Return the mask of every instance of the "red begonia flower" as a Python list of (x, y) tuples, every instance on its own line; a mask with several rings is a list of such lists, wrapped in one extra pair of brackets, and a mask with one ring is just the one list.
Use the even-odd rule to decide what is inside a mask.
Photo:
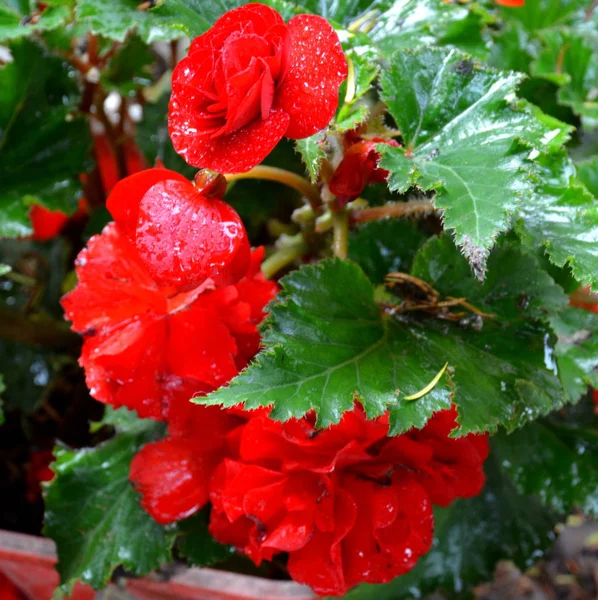
[(484, 483), (483, 463), (488, 453), (487, 435), (452, 438), (447, 436), (456, 426), (454, 410), (436, 413), (422, 430), (413, 430), (396, 437), (387, 437), (389, 425), (386, 417), (368, 421), (362, 409), (357, 406), (354, 411), (347, 413), (339, 424), (323, 431), (315, 430), (312, 416), (282, 424), (262, 415), (252, 418), (229, 435), (229, 455), (212, 476), (210, 497), (212, 504), (210, 531), (217, 540), (236, 546), (258, 564), (278, 552), (289, 552), (288, 568), (293, 579), (310, 586), (320, 594), (341, 595), (360, 582), (385, 582), (413, 568), (419, 557), (429, 549), (433, 535), (432, 503), (444, 505), (459, 497), (469, 497), (479, 493)]
[(321, 17), (313, 15), (297, 15), (286, 24), (274, 9), (260, 4), (248, 4), (224, 14), (209, 31), (193, 40), (187, 57), (180, 61), (173, 73), (171, 100), (169, 110), (169, 131), (175, 149), (189, 164), (221, 172), (244, 172), (259, 164), (284, 136), (294, 139), (305, 138), (326, 127), (337, 109), (339, 87), (347, 75), (347, 63), (337, 35), (329, 23)]
[(523, 7), (525, 4), (525, 0), (496, 0), (497, 4), (507, 7)]
[(211, 281), (186, 293), (177, 293), (177, 289), (156, 285), (135, 249), (116, 224), (112, 223), (99, 235), (92, 238), (76, 260), (78, 286), (63, 298), (62, 304), (74, 330), (83, 333), (84, 343), (80, 361), (86, 372), (86, 377), (92, 396), (103, 402), (136, 410), (140, 416), (162, 419), (171, 406), (181, 402), (187, 403), (194, 393), (203, 393), (228, 382), (259, 348), (259, 335), (256, 327), (263, 315), (263, 305), (276, 294), (276, 284), (265, 280), (259, 270), (263, 250), (253, 252), (249, 267), (239, 284), (214, 290)]
[(388, 171), (377, 167), (380, 155), (375, 149), (380, 142), (395, 146), (399, 145), (393, 140), (388, 140), (380, 138), (375, 138), (371, 140), (361, 140), (353, 144), (346, 150), (343, 158), (331, 177), (329, 184), (329, 189), (337, 198), (338, 203), (342, 206), (358, 197), (369, 183), (385, 182), (389, 175)]
[(190, 182), (176, 172), (161, 168), (155, 168), (143, 171), (122, 180), (114, 188), (107, 201), (107, 207), (121, 230), (134, 245), (153, 280), (161, 285), (172, 286), (184, 292), (210, 279), (219, 287), (236, 283), (247, 271), (250, 253), (247, 235), (239, 216), (232, 207), (220, 199), (203, 196)]

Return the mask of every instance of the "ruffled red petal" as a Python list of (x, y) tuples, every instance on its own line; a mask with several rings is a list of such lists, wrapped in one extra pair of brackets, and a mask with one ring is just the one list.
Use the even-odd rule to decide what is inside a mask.
[(135, 488), (142, 496), (141, 505), (159, 523), (166, 524), (188, 517), (201, 508), (208, 501), (208, 485), (209, 477), (215, 465), (215, 459), (208, 454), (198, 456), (187, 442), (174, 439), (166, 439), (153, 443), (147, 444), (135, 455), (130, 468), (130, 478)]
[(279, 88), (275, 101), (275, 107), (287, 112), (291, 119), (285, 136), (294, 139), (300, 139), (312, 135), (327, 126), (337, 109), (339, 87), (347, 76), (347, 62), (337, 35), (326, 19), (315, 15), (297, 15), (288, 22), (287, 26), (291, 34), (291, 49), (290, 66), (286, 76)]
[(231, 173), (246, 172), (261, 162), (284, 136), (289, 124), (290, 118), (286, 112), (273, 110), (266, 120), (256, 119), (245, 127), (231, 134), (213, 138), (205, 136), (198, 137), (193, 133), (202, 129), (196, 122), (197, 115), (192, 109), (192, 103), (185, 97), (179, 98), (172, 94), (169, 112), (169, 132), (175, 150), (190, 164), (198, 167), (211, 169), (220, 173)]

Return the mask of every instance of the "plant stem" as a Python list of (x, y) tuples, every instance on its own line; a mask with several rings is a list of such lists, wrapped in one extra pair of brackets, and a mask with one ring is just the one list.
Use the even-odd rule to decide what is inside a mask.
[(307, 198), (314, 212), (318, 210), (321, 203), (320, 194), (316, 186), (312, 185), (307, 179), (295, 173), (280, 168), (263, 165), (259, 165), (249, 171), (244, 173), (226, 174), (225, 177), (229, 182), (245, 179), (261, 179), (279, 182), (296, 190)]
[(351, 212), (350, 217), (351, 223), (361, 223), (393, 217), (395, 218), (399, 217), (424, 216), (434, 210), (433, 202), (426, 200), (417, 200), (408, 202), (399, 202), (389, 203), (379, 207), (366, 208), (357, 210)]
[(343, 259), (347, 258), (348, 254), (349, 217), (348, 211), (344, 208), (340, 210), (332, 213), (333, 225), (333, 251), (336, 256)]
[(296, 244), (279, 249), (263, 261), (261, 268), (262, 272), (267, 279), (271, 279), (274, 275), (296, 260), (305, 255), (308, 251), (308, 247), (301, 235)]

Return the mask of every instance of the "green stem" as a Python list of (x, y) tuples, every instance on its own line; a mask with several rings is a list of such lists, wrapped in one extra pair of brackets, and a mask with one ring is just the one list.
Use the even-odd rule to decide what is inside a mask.
[(262, 272), (267, 279), (271, 279), (280, 271), (296, 260), (305, 255), (308, 251), (308, 247), (303, 237), (299, 234), (300, 238), (297, 238), (297, 243), (291, 246), (287, 246), (279, 249), (263, 261), (261, 268)]
[(321, 203), (320, 194), (316, 186), (312, 185), (308, 180), (295, 173), (275, 167), (263, 165), (259, 165), (249, 171), (244, 173), (226, 174), (225, 177), (229, 182), (245, 179), (261, 179), (273, 181), (286, 185), (296, 190), (308, 199), (314, 211), (317, 211)]
[(349, 219), (349, 214), (345, 208), (332, 213), (333, 224), (333, 251), (336, 256), (343, 259), (347, 258), (348, 254)]

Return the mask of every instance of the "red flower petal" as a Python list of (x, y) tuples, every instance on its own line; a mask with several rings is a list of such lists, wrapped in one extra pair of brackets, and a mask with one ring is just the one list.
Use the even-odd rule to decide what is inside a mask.
[(49, 240), (57, 236), (68, 221), (69, 217), (61, 211), (52, 211), (39, 205), (34, 205), (29, 212), (30, 221), (34, 231), (32, 238), (36, 240), (43, 241)]
[(139, 207), (141, 200), (147, 191), (158, 182), (172, 180), (189, 183), (183, 176), (173, 171), (161, 168), (154, 168), (145, 170), (125, 178), (116, 184), (106, 202), (106, 206), (112, 216), (129, 240), (135, 242), (138, 221)]
[(188, 517), (201, 508), (208, 501), (208, 485), (209, 477), (215, 465), (215, 460), (208, 455), (197, 456), (187, 442), (170, 439), (165, 439), (154, 443), (147, 444), (135, 455), (130, 468), (130, 478), (134, 486), (142, 495), (141, 505), (159, 523), (165, 524)]
[(290, 118), (284, 111), (272, 111), (266, 120), (257, 119), (245, 127), (231, 134), (212, 139), (206, 136), (193, 136), (193, 130), (200, 130), (195, 122), (197, 116), (192, 109), (192, 104), (185, 98), (179, 99), (173, 95), (171, 99), (169, 114), (169, 131), (174, 148), (189, 164), (223, 173), (246, 172), (262, 161), (282, 138), (287, 130)]
[(61, 303), (68, 319), (72, 321), (74, 331), (93, 335), (102, 327), (121, 322), (139, 314), (141, 306), (143, 311), (151, 310), (157, 314), (166, 314), (166, 299), (149, 275), (134, 248), (119, 231), (113, 222), (105, 227), (101, 235), (92, 236), (86, 248), (81, 251), (74, 263), (79, 284), (75, 289), (62, 298)]
[(290, 121), (285, 136), (294, 139), (299, 139), (307, 137), (326, 127), (334, 115), (338, 104), (338, 94), (340, 85), (347, 78), (347, 62), (337, 35), (333, 28), (324, 18), (313, 15), (297, 15), (290, 20), (287, 26), (291, 34), (291, 63), (286, 76), (279, 88), (275, 101), (275, 108), (279, 108), (290, 114)]
[(153, 279), (161, 285), (173, 286), (181, 290), (191, 289), (209, 278), (219, 285), (230, 285), (235, 283), (247, 272), (250, 251), (246, 231), (236, 211), (222, 200), (204, 197), (187, 181), (166, 180), (157, 183), (147, 190), (140, 200), (137, 226), (135, 238), (137, 250)]

